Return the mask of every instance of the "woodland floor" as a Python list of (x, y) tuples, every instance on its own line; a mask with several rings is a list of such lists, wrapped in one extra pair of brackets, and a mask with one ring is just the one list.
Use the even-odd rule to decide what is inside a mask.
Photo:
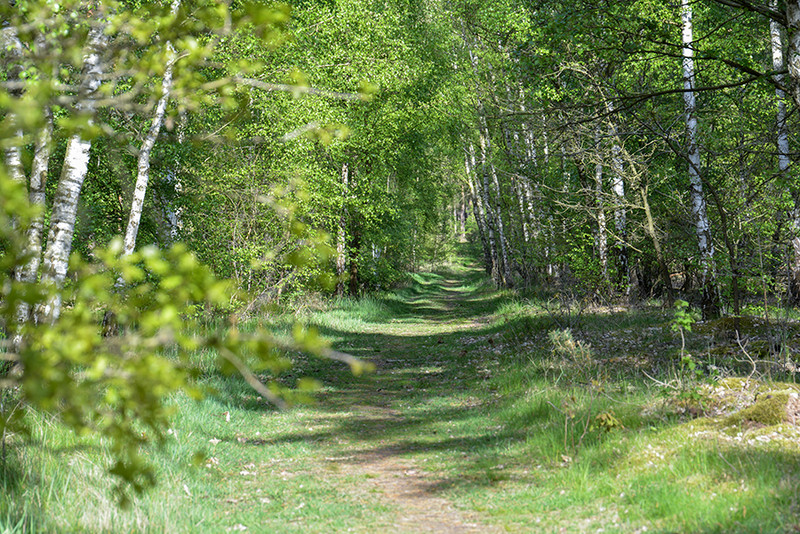
[[(309, 319), (339, 349), (375, 364), (374, 372), (356, 377), (341, 363), (302, 357), (284, 379), (288, 384), (303, 376), (317, 377), (323, 385), (311, 403), (276, 412), (236, 378), (209, 377), (217, 393), (198, 404), (181, 398), (172, 441), (150, 458), (158, 465), (160, 485), (125, 512), (115, 508), (101, 469), (107, 458), (76, 447), (44, 423), (37, 438), (48, 446), (21, 450), (13, 483), (0, 498), (0, 532), (432, 532), (800, 532), (800, 432), (795, 424), (728, 424), (701, 384), (681, 398), (643, 376), (643, 372), (673, 385), (683, 372), (675, 364), (681, 340), (670, 328), (671, 315), (659, 309), (567, 311), (554, 300), (532, 302), (492, 289), (477, 267), (456, 266), (449, 270), (418, 275), (398, 292), (309, 312)], [(556, 355), (547, 332), (570, 328), (592, 353), (584, 361)], [(690, 335), (687, 350), (727, 358), (729, 346), (714, 340), (707, 324)], [(208, 458), (200, 468), (192, 467), (190, 458), (200, 448)], [(698, 418), (697, 401), (707, 413)]]

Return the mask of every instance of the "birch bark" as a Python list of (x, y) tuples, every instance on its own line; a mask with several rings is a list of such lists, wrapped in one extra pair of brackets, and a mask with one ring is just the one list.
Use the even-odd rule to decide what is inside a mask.
[(465, 154), (465, 166), (470, 194), (473, 206), (473, 213), (481, 242), (484, 259), (484, 266), (487, 274), (492, 274), (492, 255), (488, 238), (488, 230), (480, 185), (477, 176), (474, 144), (470, 143), (468, 150)]
[(800, 106), (800, 0), (786, 0), (786, 18), (788, 34), (787, 61), (788, 72), (790, 77), (790, 84), (791, 92), (795, 105)]
[(45, 123), (39, 133), (36, 141), (29, 185), (29, 199), (31, 204), (40, 208), (39, 212), (33, 219), (27, 233), (27, 249), (30, 259), (21, 271), (19, 279), (25, 282), (35, 282), (41, 261), (42, 252), (41, 248), (44, 222), (45, 197), (53, 128), (53, 119), (52, 114), (49, 110), (45, 110)]
[(702, 309), (705, 318), (717, 315), (718, 311), (713, 269), (713, 245), (711, 239), (711, 225), (708, 216), (700, 170), (701, 166), (699, 147), (697, 142), (698, 130), (696, 114), (694, 56), (692, 9), (689, 0), (681, 0), (682, 36), (682, 61), (685, 115), (687, 138), (687, 156), (689, 163), (689, 172), (691, 192), (692, 208), (700, 256), (700, 280), (703, 292)]
[(345, 290), (344, 277), (347, 266), (347, 224), (348, 220), (347, 199), (349, 196), (349, 167), (346, 161), (342, 166), (340, 175), (342, 187), (342, 208), (338, 222), (337, 235), (337, 257), (336, 261), (337, 283), (336, 291), (338, 296), (343, 297)]
[[(618, 278), (620, 285), (624, 283), (626, 297), (631, 298), (631, 287), (633, 283), (633, 276), (630, 272), (628, 247), (627, 246), (627, 214), (625, 196), (624, 165), (622, 153), (622, 144), (619, 133), (619, 128), (612, 118), (610, 125), (611, 143), (611, 166), (612, 174), (611, 183), (614, 196), (614, 219), (616, 238), (618, 272)], [(610, 116), (614, 113), (614, 107), (612, 101), (607, 101), (607, 110)]]
[[(18, 80), (21, 70), (20, 64), (22, 56), (22, 45), (14, 27), (7, 27), (0, 30), (0, 51), (5, 51), (11, 61), (7, 73), (8, 80)], [(24, 135), (21, 130), (16, 133), (14, 142), (4, 148), (5, 165), (10, 178), (23, 184), (26, 180), (22, 160), (21, 147), (24, 143)], [(7, 119), (12, 125), (16, 116), (12, 109)], [(22, 90), (14, 90), (10, 93), (18, 98), (22, 94)]]
[[(143, 142), (138, 156), (137, 167), (137, 177), (134, 190), (131, 208), (124, 239), (123, 256), (131, 255), (135, 248), (144, 202), (149, 180), (150, 162), (150, 156), (162, 126), (171, 92), (173, 81), (173, 71), (176, 55), (172, 44), (169, 40), (166, 44), (167, 52), (167, 62), (163, 77), (161, 95), (157, 103), (149, 130)], [(175, 15), (180, 5), (180, 0), (174, 0), (171, 9), (171, 15)]]
[[(785, 81), (782, 72), (785, 67), (783, 48), (784, 44), (782, 29), (779, 23), (770, 18), (770, 39), (774, 74), (773, 78), (778, 86), (776, 90), (776, 141), (778, 152), (778, 159), (779, 171), (786, 181), (790, 181), (789, 170), (790, 166), (788, 128), (786, 122), (787, 111), (786, 104), (786, 95), (782, 87)], [(794, 304), (800, 303), (800, 196), (795, 189), (793, 196), (794, 205), (791, 215), (791, 228), (793, 235), (791, 239), (792, 257), (789, 261), (789, 279), (787, 295), (790, 301)], [(770, 0), (771, 9), (777, 9), (777, 0)]]
[(487, 231), (487, 237), (491, 258), (490, 264), (492, 277), (496, 282), (500, 282), (500, 262), (495, 234), (496, 222), (496, 218), (490, 202), (489, 187), (489, 179), (487, 169), (488, 164), (486, 143), (482, 131), (479, 132), (480, 161), (476, 168), (481, 178), (476, 182), (480, 184), (480, 191), (485, 217)]
[(499, 259), (499, 279), (503, 286), (510, 288), (513, 284), (509, 259), (509, 249), (502, 212), (502, 192), (500, 187), (496, 169), (491, 158), (492, 150), (491, 138), (486, 117), (485, 108), (478, 94), (478, 101), (479, 137), (480, 141), (483, 165), (484, 181), (486, 181), (487, 173), (491, 178), (491, 183), (494, 189), (494, 197), (495, 201), (493, 219), (495, 223), (499, 248), (497, 255)]
[[(91, 141), (82, 137), (80, 133), (76, 133), (68, 140), (62, 172), (54, 198), (47, 244), (42, 263), (42, 282), (61, 286), (67, 274), (68, 261), (71, 250), (80, 192), (87, 173)], [(106, 25), (104, 21), (98, 21), (89, 32), (87, 50), (82, 69), (83, 79), (79, 93), (78, 110), (92, 117), (96, 111), (94, 100), (100, 87), (103, 70), (102, 55), (108, 43), (108, 38), (105, 34)], [(61, 296), (57, 294), (37, 312), (37, 320), (54, 322), (60, 314)]]
[[(595, 166), (595, 199), (597, 214), (597, 239), (598, 255), (600, 260), (603, 280), (607, 283), (609, 282), (608, 267), (608, 250), (607, 221), (606, 221), (603, 190), (603, 166), (602, 162), (598, 161)], [(600, 141), (600, 133), (598, 129), (595, 133), (595, 144), (599, 149)]]

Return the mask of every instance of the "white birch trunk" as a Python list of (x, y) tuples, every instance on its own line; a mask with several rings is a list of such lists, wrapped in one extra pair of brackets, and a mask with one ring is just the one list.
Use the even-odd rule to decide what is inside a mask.
[(465, 155), (465, 165), (468, 183), (473, 205), (473, 215), (475, 219), (481, 241), (484, 258), (484, 263), (487, 273), (491, 275), (493, 266), (492, 261), (492, 254), (488, 238), (489, 231), (486, 220), (486, 215), (483, 203), (483, 198), (480, 189), (480, 185), (477, 177), (474, 145), (470, 143), (469, 148)]
[[(597, 222), (598, 226), (597, 235), (597, 239), (598, 255), (601, 263), (602, 275), (603, 279), (607, 282), (609, 281), (608, 270), (608, 250), (607, 223), (605, 213), (603, 190), (603, 164), (599, 161), (595, 167), (595, 198), (597, 213)], [(598, 129), (595, 133), (595, 144), (599, 149), (600, 141), (600, 133)]]
[(347, 162), (342, 164), (341, 172), (342, 194), (343, 203), (338, 223), (337, 232), (337, 257), (336, 261), (337, 285), (337, 295), (343, 296), (345, 291), (344, 276), (346, 272), (347, 264), (347, 235), (346, 230), (348, 219), (348, 214), (346, 206), (346, 200), (349, 195), (349, 167)]
[(509, 247), (510, 246), (507, 240), (503, 218), (502, 209), (502, 194), (498, 179), (497, 172), (492, 162), (489, 167), (495, 192), (495, 205), (498, 240), (500, 244), (500, 251), (502, 262), (502, 278), (504, 286), (509, 287), (513, 286), (513, 280), (511, 272)]
[(123, 255), (126, 256), (132, 254), (135, 248), (144, 202), (149, 180), (150, 158), (151, 154), (163, 123), (171, 91), (174, 61), (174, 49), (168, 42), (168, 63), (164, 73), (162, 85), (162, 92), (155, 109), (150, 128), (143, 142), (139, 153), (137, 165), (137, 177), (133, 194), (131, 209), (124, 238)]
[[(773, 78), (779, 86), (776, 90), (776, 139), (777, 143), (779, 171), (786, 181), (790, 180), (789, 171), (790, 165), (788, 129), (786, 123), (787, 110), (785, 93), (780, 87), (784, 82), (784, 76), (781, 72), (785, 67), (783, 49), (784, 40), (781, 26), (775, 20), (770, 20), (770, 38), (774, 73)], [(800, 302), (800, 199), (795, 191), (793, 195), (794, 205), (791, 215), (791, 228), (793, 235), (791, 239), (792, 253), (789, 269), (789, 278), (788, 296), (793, 303)], [(777, 10), (777, 0), (770, 0), (770, 7)]]
[(491, 272), (492, 278), (498, 282), (501, 276), (500, 271), (500, 261), (498, 255), (498, 249), (495, 237), (496, 218), (491, 206), (489, 192), (489, 179), (486, 141), (482, 131), (479, 132), (480, 162), (478, 167), (481, 179), (478, 183), (480, 184), (480, 192), (486, 221), (487, 235), (491, 257)]
[(23, 135), (21, 131), (16, 136), (19, 141), (4, 149), (5, 164), (9, 177), (18, 182), (23, 183), (27, 182), (23, 166), (20, 146), (23, 142)]
[(30, 259), (21, 273), (20, 280), (27, 282), (34, 282), (37, 276), (41, 260), (42, 251), (41, 250), (44, 218), (46, 187), (51, 149), (53, 126), (53, 117), (49, 110), (46, 110), (45, 123), (39, 133), (36, 141), (29, 185), (29, 198), (31, 205), (39, 207), (39, 212), (32, 221), (27, 233), (27, 249)]
[[(161, 129), (169, 100), (173, 82), (173, 70), (176, 59), (173, 45), (169, 40), (166, 44), (167, 52), (166, 65), (163, 77), (161, 95), (156, 105), (150, 128), (143, 142), (138, 156), (137, 167), (137, 177), (134, 189), (132, 203), (125, 235), (122, 255), (126, 256), (132, 254), (135, 248), (144, 202), (149, 180), (150, 162), (150, 156)], [(174, 0), (171, 9), (171, 15), (175, 15), (180, 5), (180, 0)]]
[(521, 227), (524, 241), (526, 244), (530, 242), (530, 228), (527, 211), (525, 203), (525, 195), (524, 186), (521, 180), (517, 176), (514, 187), (518, 203)]
[[(16, 32), (16, 28), (9, 27), (0, 29), (0, 46), (13, 61), (7, 73), (8, 80), (17, 81), (20, 73), (20, 62), (22, 58), (22, 45)], [(14, 143), (4, 148), (4, 154), (5, 164), (9, 177), (18, 182), (25, 183), (26, 178), (22, 160), (21, 148), (25, 143), (23, 131), (17, 130)], [(16, 116), (12, 108), (7, 112), (9, 121), (12, 125)], [(14, 90), (10, 93), (18, 98), (22, 94), (22, 90)]]
[(796, 105), (800, 107), (800, 0), (786, 0), (786, 14), (788, 35), (787, 58), (787, 64), (790, 81), (789, 85), (791, 89), (792, 97)]
[(461, 192), (459, 211), (459, 243), (467, 243), (466, 231), (466, 227), (467, 213), (468, 211), (466, 194), (462, 185)]
[(708, 315), (714, 313), (716, 297), (713, 285), (713, 247), (711, 239), (711, 226), (707, 211), (700, 171), (701, 165), (699, 148), (697, 140), (698, 132), (696, 113), (694, 63), (692, 10), (689, 0), (681, 0), (682, 34), (683, 78), (685, 113), (687, 137), (687, 155), (689, 163), (689, 173), (691, 190), (692, 212), (695, 222), (700, 258), (701, 284), (703, 288), (703, 314)]
[[(612, 117), (610, 127), (611, 139), (612, 143), (611, 150), (612, 188), (614, 196), (614, 219), (617, 247), (617, 251), (619, 274), (619, 280), (626, 280), (624, 292), (627, 297), (631, 298), (631, 290), (634, 280), (634, 276), (630, 269), (627, 242), (627, 214), (625, 197), (624, 164), (622, 154), (622, 145), (617, 124)], [(613, 102), (608, 101), (606, 105), (609, 114), (613, 114), (614, 110)]]
[[(786, 173), (790, 165), (788, 132), (786, 122), (786, 96), (784, 91), (780, 88), (776, 88), (776, 100), (777, 106), (776, 119), (777, 141), (779, 168), (782, 173)], [(773, 64), (773, 69), (776, 73), (773, 77), (776, 83), (782, 86), (784, 81), (784, 76), (781, 72), (784, 68), (783, 39), (781, 27), (776, 21), (770, 19), (770, 26), (771, 48)], [(772, 8), (777, 8), (777, 0), (771, 0), (770, 4)]]
[[(46, 249), (42, 260), (42, 281), (60, 287), (66, 277), (69, 257), (71, 250), (79, 198), (88, 167), (91, 142), (77, 133), (68, 140), (62, 172), (54, 199)], [(80, 111), (93, 115), (95, 111), (94, 99), (100, 86), (103, 67), (101, 58), (108, 41), (105, 31), (105, 23), (99, 23), (90, 30), (87, 51), (82, 69), (83, 79), (81, 86), (78, 105)], [(60, 314), (61, 298), (57, 293), (37, 314), (40, 321), (55, 321)]]
[[(52, 115), (49, 110), (45, 110), (45, 123), (36, 139), (30, 182), (29, 200), (31, 205), (39, 207), (39, 212), (33, 217), (27, 230), (26, 251), (28, 258), (27, 263), (19, 268), (16, 273), (17, 280), (28, 284), (36, 282), (42, 254), (41, 250), (45, 204), (45, 193), (53, 126)], [(19, 326), (25, 323), (30, 319), (30, 306), (25, 302), (20, 302), (15, 312), (15, 319)], [(23, 338), (18, 334), (13, 337), (12, 341), (15, 352), (19, 351)]]

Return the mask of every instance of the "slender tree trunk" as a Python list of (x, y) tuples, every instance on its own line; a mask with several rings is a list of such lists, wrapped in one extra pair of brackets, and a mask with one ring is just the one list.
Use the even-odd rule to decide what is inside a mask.
[(786, 0), (786, 14), (788, 35), (787, 60), (787, 64), (790, 81), (789, 85), (792, 97), (796, 106), (800, 107), (800, 1), (796, 0)]
[(704, 318), (716, 317), (719, 312), (714, 277), (713, 256), (714, 252), (711, 237), (711, 226), (708, 216), (700, 170), (700, 155), (697, 139), (698, 133), (695, 97), (694, 49), (692, 17), (692, 10), (689, 0), (681, 0), (683, 73), (684, 97), (687, 137), (688, 143), (687, 149), (692, 203), (692, 211), (695, 221), (700, 257), (700, 279), (703, 293), (702, 300), (702, 310)]
[[(500, 279), (503, 286), (508, 287), (513, 286), (513, 280), (511, 274), (507, 241), (502, 213), (502, 194), (496, 170), (492, 161), (488, 159), (488, 168), (484, 168), (484, 173), (488, 173), (491, 177), (491, 182), (494, 187), (495, 200), (494, 213), (494, 220), (496, 224), (497, 236), (499, 247), (498, 255), (500, 259)], [(483, 125), (484, 133), (483, 133), (486, 152), (491, 155), (491, 143), (487, 126), (484, 119)]]
[(669, 270), (666, 263), (656, 229), (649, 203), (647, 187), (640, 185), (640, 191), (646, 218), (646, 228), (655, 249), (657, 262), (659, 266), (660, 275), (666, 292), (666, 305), (671, 308), (675, 300)]
[[(609, 284), (608, 263), (608, 245), (607, 224), (605, 212), (605, 206), (603, 190), (603, 166), (602, 162), (598, 161), (595, 166), (595, 201), (597, 213), (597, 238), (598, 256), (601, 264), (602, 276), (605, 283)], [(595, 132), (595, 145), (599, 150), (600, 144), (600, 133), (597, 129)]]
[[(91, 141), (83, 138), (80, 133), (76, 133), (68, 141), (62, 172), (54, 198), (46, 249), (42, 261), (42, 281), (60, 287), (66, 277), (69, 257), (71, 251), (79, 197), (88, 168)], [(101, 57), (108, 41), (105, 31), (106, 24), (99, 22), (90, 30), (86, 57), (83, 66), (83, 81), (81, 85), (79, 107), (81, 111), (92, 115), (96, 112), (94, 99), (100, 86), (103, 69)], [(51, 322), (56, 320), (60, 314), (61, 298), (57, 292), (54, 297), (37, 312), (38, 320)]]
[[(39, 207), (39, 211), (32, 220), (27, 230), (27, 236), (26, 252), (28, 256), (28, 262), (17, 271), (16, 276), (19, 281), (30, 284), (36, 282), (42, 255), (42, 240), (45, 204), (46, 183), (48, 172), (53, 126), (52, 115), (48, 109), (45, 109), (45, 123), (37, 136), (29, 186), (29, 200), (31, 205)], [(19, 324), (27, 322), (30, 318), (30, 309), (27, 303), (21, 302), (16, 311), (16, 319)], [(15, 350), (23, 340), (18, 335), (14, 340)]]
[[(349, 293), (356, 297), (360, 292), (360, 251), (362, 243), (361, 229), (355, 213), (350, 213), (348, 217), (349, 228), (347, 246), (349, 278)], [(352, 169), (349, 173), (348, 187), (351, 189), (355, 187), (358, 174), (358, 168), (354, 165)]]
[[(135, 248), (144, 202), (149, 180), (150, 164), (150, 156), (161, 129), (172, 89), (174, 64), (175, 60), (175, 51), (171, 43), (167, 41), (167, 63), (163, 77), (161, 95), (157, 103), (149, 130), (140, 148), (137, 165), (137, 177), (134, 190), (131, 208), (124, 239), (123, 254), (125, 256), (132, 254)], [(179, 2), (175, 1), (172, 8), (173, 14), (178, 10)]]
[[(23, 47), (18, 37), (16, 28), (10, 27), (0, 28), (0, 46), (12, 61), (6, 74), (8, 81), (18, 81), (20, 76)], [(25, 183), (26, 177), (22, 160), (22, 147), (25, 143), (23, 131), (17, 130), (15, 141), (4, 148), (4, 154), (5, 164), (9, 177), (18, 182)], [(15, 124), (16, 116), (12, 108), (7, 113), (7, 119), (10, 124)], [(14, 89), (9, 92), (14, 98), (20, 98), (23, 92), (19, 89)]]
[(470, 143), (468, 151), (465, 152), (465, 164), (467, 179), (473, 206), (473, 213), (481, 242), (484, 259), (484, 266), (487, 273), (491, 275), (492, 265), (492, 259), (488, 237), (488, 230), (486, 222), (486, 218), (475, 166), (475, 156), (474, 145)]
[[(481, 178), (480, 189), (488, 233), (487, 237), (491, 254), (491, 275), (495, 283), (502, 284), (502, 270), (500, 253), (498, 244), (494, 232), (498, 230), (499, 212), (493, 211), (490, 201), (489, 188), (489, 175), (488, 168), (490, 164), (489, 157), (490, 147), (488, 143), (488, 133), (485, 127), (485, 115), (482, 98), (482, 93), (479, 81), (478, 59), (470, 47), (469, 52), (470, 61), (475, 78), (475, 85), (478, 108), (478, 125), (480, 156), (480, 164), (475, 168), (479, 170)], [(465, 44), (469, 47), (465, 33), (463, 36)], [(502, 238), (499, 234), (497, 238), (502, 242)]]
[(462, 185), (461, 189), (461, 193), (459, 209), (459, 243), (467, 243), (466, 229), (466, 225), (468, 208), (468, 204), (467, 195)]
[[(633, 294), (631, 290), (633, 279), (629, 263), (629, 253), (627, 245), (627, 215), (625, 195), (624, 166), (622, 154), (622, 146), (617, 124), (612, 119), (610, 129), (612, 145), (611, 150), (612, 188), (614, 195), (614, 217), (617, 253), (618, 281), (620, 285), (624, 284), (624, 291), (627, 298), (632, 298)], [(606, 106), (610, 115), (614, 112), (613, 104), (609, 101)]]
[(350, 251), (349, 264), (349, 294), (357, 297), (360, 292), (359, 253), (361, 245), (361, 235), (360, 230), (351, 218), (351, 234), (349, 246)]
[(19, 144), (15, 143), (13, 145), (9, 146), (4, 149), (5, 165), (10, 178), (21, 183), (26, 183), (26, 178), (22, 162), (21, 147), (18, 145), (22, 143), (22, 132), (19, 132), (17, 136), (19, 140)]
[[(789, 262), (789, 276), (787, 292), (789, 301), (794, 305), (800, 304), (800, 195), (797, 187), (793, 185), (792, 190), (794, 205), (791, 216), (790, 228), (792, 232), (791, 243), (791, 258)], [(776, 127), (779, 171), (787, 183), (791, 183), (789, 170), (790, 166), (788, 129), (786, 122), (787, 113), (785, 93), (779, 86), (776, 90)], [(784, 76), (782, 72), (785, 67), (783, 49), (783, 35), (781, 27), (776, 21), (770, 19), (771, 52), (772, 50), (773, 70), (777, 73), (772, 77), (778, 85), (782, 86), (784, 82)], [(777, 10), (777, 0), (770, 0), (770, 7)]]
[(495, 232), (496, 226), (496, 215), (493, 211), (489, 194), (489, 179), (487, 155), (487, 149), (484, 135), (482, 129), (479, 132), (480, 161), (476, 169), (480, 175), (479, 185), (482, 203), (485, 215), (487, 233), (487, 237), (491, 258), (490, 264), (491, 268), (491, 276), (496, 283), (500, 283), (500, 262), (496, 240)]
[(337, 248), (336, 271), (338, 281), (336, 291), (338, 296), (344, 296), (345, 290), (344, 278), (347, 266), (347, 229), (348, 219), (347, 200), (349, 197), (349, 164), (346, 162), (342, 164), (341, 172), (342, 194), (342, 208), (339, 219), (337, 231)]

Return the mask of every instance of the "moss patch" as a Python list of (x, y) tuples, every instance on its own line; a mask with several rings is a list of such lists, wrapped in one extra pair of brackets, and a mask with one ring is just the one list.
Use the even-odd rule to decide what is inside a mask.
[(759, 395), (754, 404), (726, 418), (724, 424), (740, 424), (746, 421), (772, 426), (786, 422), (795, 423), (798, 400), (798, 396), (796, 392), (790, 389), (778, 391), (772, 391)]

